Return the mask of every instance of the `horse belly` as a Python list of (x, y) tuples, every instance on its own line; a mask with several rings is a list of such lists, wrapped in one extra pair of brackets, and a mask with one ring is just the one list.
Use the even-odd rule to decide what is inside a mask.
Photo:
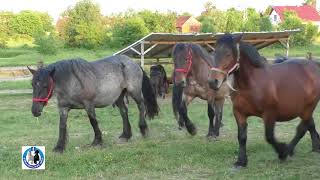
[(103, 85), (101, 82), (101, 85), (98, 89), (97, 93), (94, 99), (93, 104), (97, 107), (102, 107), (106, 106), (111, 105), (118, 99), (123, 90), (123, 87), (121, 87), (121, 83), (113, 81), (110, 81), (107, 83), (104, 81)]

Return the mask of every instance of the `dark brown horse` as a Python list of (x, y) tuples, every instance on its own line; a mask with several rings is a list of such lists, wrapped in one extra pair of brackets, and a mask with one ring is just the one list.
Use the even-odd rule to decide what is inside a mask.
[(158, 65), (154, 65), (150, 67), (150, 82), (153, 89), (155, 95), (163, 98), (164, 100), (166, 94), (168, 93), (169, 84), (167, 78), (166, 72), (163, 66), (159, 64)]
[(173, 54), (174, 66), (175, 70), (174, 74), (173, 101), (173, 110), (180, 127), (185, 126), (190, 134), (195, 135), (196, 133), (196, 128), (190, 120), (187, 113), (187, 106), (193, 99), (197, 97), (208, 102), (208, 106), (209, 128), (207, 136), (209, 138), (214, 138), (219, 136), (219, 130), (221, 123), (223, 108), (225, 97), (229, 95), (229, 88), (224, 84), (222, 88), (218, 91), (214, 91), (209, 88), (208, 81), (210, 67), (207, 61), (208, 61), (214, 57), (207, 53), (201, 46), (194, 44), (178, 44), (174, 47)]
[[(261, 57), (256, 49), (252, 46), (246, 43), (241, 42), (241, 36), (235, 37), (227, 33), (217, 41), (215, 59), (212, 63), (214, 67), (210, 76), (209, 84), (211, 88), (217, 90), (221, 88), (221, 84), (230, 74), (234, 74), (234, 78), (233, 87), (237, 90), (230, 95), (233, 103), (233, 111), (238, 127), (239, 154), (238, 159), (235, 164), (236, 167), (243, 167), (247, 165), (246, 145), (247, 137), (247, 118), (250, 116), (257, 116), (263, 119), (265, 127), (265, 136), (267, 141), (276, 151), (280, 160), (285, 160), (288, 155), (293, 155), (294, 149), (301, 138), (305, 135), (306, 131), (309, 131), (312, 139), (312, 150), (320, 153), (320, 143), (319, 136), (315, 128), (313, 113), (320, 98), (320, 72), (316, 65), (313, 61), (292, 60), (273, 65), (268, 65), (262, 62)], [(295, 136), (289, 144), (278, 142), (274, 135), (274, 128), (277, 121), (283, 122), (291, 120), (297, 117), (301, 118), (301, 121), (297, 128)]]

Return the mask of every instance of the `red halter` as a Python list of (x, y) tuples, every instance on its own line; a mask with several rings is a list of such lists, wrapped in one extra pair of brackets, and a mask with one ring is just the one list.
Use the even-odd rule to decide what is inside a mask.
[(190, 72), (192, 64), (192, 54), (190, 46), (188, 48), (188, 53), (186, 61), (187, 59), (187, 68), (177, 68), (176, 67), (175, 72), (181, 72), (187, 74)]
[(44, 103), (45, 107), (48, 103), (48, 102), (52, 95), (53, 91), (54, 83), (52, 78), (50, 76), (50, 85), (47, 97), (43, 98), (34, 98), (32, 99), (34, 103), (35, 102), (44, 102), (45, 104)]

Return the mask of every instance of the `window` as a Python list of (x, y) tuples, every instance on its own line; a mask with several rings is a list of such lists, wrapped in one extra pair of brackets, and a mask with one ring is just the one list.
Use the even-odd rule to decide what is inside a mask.
[(274, 15), (274, 21), (277, 21), (277, 15)]

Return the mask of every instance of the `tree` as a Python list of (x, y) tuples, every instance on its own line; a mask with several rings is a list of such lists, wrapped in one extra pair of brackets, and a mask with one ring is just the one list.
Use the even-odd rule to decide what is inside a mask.
[(260, 16), (259, 25), (260, 31), (271, 31), (273, 29), (269, 16), (262, 16), (261, 18)]
[(231, 8), (226, 11), (226, 25), (225, 32), (237, 32), (242, 31), (243, 23), (243, 13), (240, 11), (235, 10), (237, 9)]
[(306, 25), (303, 24), (301, 19), (297, 16), (295, 12), (286, 11), (288, 12), (284, 12), (284, 20), (279, 26), (280, 29), (283, 30), (288, 30), (299, 29), (302, 31), (298, 33), (297, 33), (291, 37), (290, 42), (293, 45), (298, 45), (302, 46), (311, 44), (316, 37), (317, 35), (317, 27), (309, 23)]
[(156, 11), (155, 12), (148, 10), (144, 10), (137, 13), (137, 16), (142, 18), (150, 33), (151, 32), (175, 32), (175, 23), (177, 15), (175, 13), (169, 12), (165, 13), (161, 13)]
[(96, 4), (89, 0), (82, 0), (77, 3), (74, 7), (68, 8), (62, 15), (67, 17), (67, 21), (64, 27), (63, 33), (65, 36), (63, 37), (68, 46), (75, 47), (82, 47), (90, 49), (102, 45), (104, 41), (106, 28), (103, 22), (103, 17), (100, 12), (100, 7)]
[(126, 46), (136, 41), (149, 33), (148, 29), (145, 24), (145, 23), (141, 17), (132, 17), (127, 19), (126, 19), (124, 23), (118, 23), (113, 27), (112, 34), (112, 46), (117, 47), (121, 47)]
[(247, 10), (246, 8), (245, 14), (245, 18), (243, 26), (243, 31), (254, 32), (256, 32), (260, 30), (260, 15), (256, 10), (252, 8), (248, 8)]
[(316, 4), (316, 0), (305, 0), (304, 3), (305, 4), (313, 6), (317, 5)]
[(225, 32), (226, 24), (226, 13), (220, 10), (216, 9), (216, 7), (212, 2), (208, 2), (204, 4), (205, 12), (204, 11), (198, 19), (202, 24), (201, 32)]
[(213, 18), (210, 16), (206, 16), (202, 18), (201, 23), (202, 24), (201, 28), (201, 32), (206, 33), (211, 33), (216, 32), (214, 24), (214, 18)]
[(27, 11), (22, 11), (18, 14), (13, 16), (8, 23), (10, 28), (12, 32), (10, 33), (14, 33), (22, 35), (27, 35), (31, 37), (32, 37), (39, 33), (49, 32), (53, 30), (53, 26), (52, 23), (53, 19), (46, 13), (39, 12), (26, 10)]
[(10, 32), (9, 23), (14, 16), (15, 15), (11, 12), (0, 12), (0, 48), (5, 48), (7, 44), (8, 39), (9, 41), (9, 36), (12, 35), (12, 32)]

